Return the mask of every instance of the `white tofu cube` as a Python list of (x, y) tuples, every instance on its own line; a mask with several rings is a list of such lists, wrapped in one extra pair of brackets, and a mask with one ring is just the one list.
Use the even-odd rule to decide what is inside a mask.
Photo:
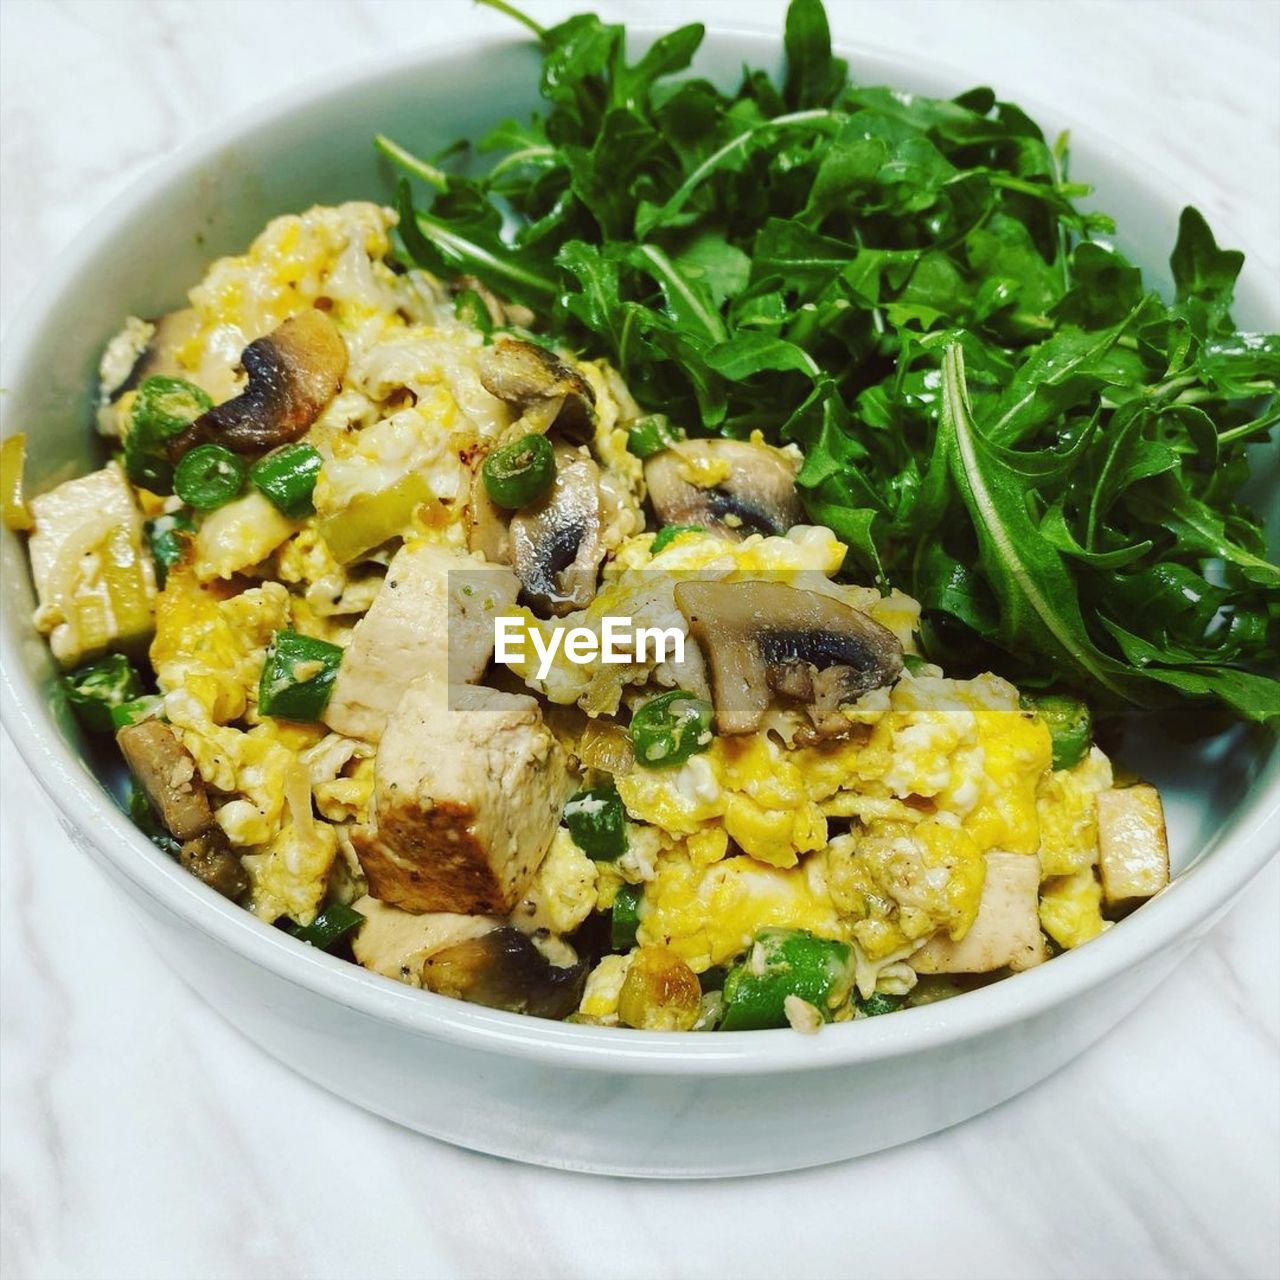
[(38, 629), (49, 636), (50, 650), (63, 666), (70, 667), (114, 649), (141, 651), (154, 628), (154, 566), (142, 543), (142, 519), (122, 467), (113, 462), (95, 473), (66, 482), (29, 501), (35, 525), (29, 540), (30, 564), (39, 602), (35, 620)]
[(1169, 856), (1163, 807), (1158, 791), (1147, 783), (1126, 788), (1103, 791), (1098, 796), (1099, 865), (1104, 901), (1109, 906), (1148, 899), (1169, 883)]
[(986, 874), (977, 917), (964, 938), (954, 942), (944, 933), (937, 935), (907, 961), (919, 974), (984, 973), (1007, 967), (1016, 970), (1030, 968), (1046, 959), (1045, 941), (1039, 924), (1038, 897), (1040, 878), (1039, 858), (1030, 855), (995, 852), (986, 855)]

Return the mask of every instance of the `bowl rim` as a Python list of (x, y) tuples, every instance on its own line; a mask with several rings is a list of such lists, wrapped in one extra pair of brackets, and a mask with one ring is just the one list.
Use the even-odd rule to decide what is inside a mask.
[[(402, 985), (298, 942), (190, 877), (142, 835), (48, 722), (37, 683), (18, 676), (16, 627), (7, 610), (0, 631), (0, 720), (53, 804), (71, 841), (89, 849), (152, 903), (274, 977), (359, 1013), (429, 1039), (559, 1067), (650, 1075), (752, 1075), (847, 1066), (926, 1051), (973, 1038), (1043, 1013), (1181, 941), (1190, 942), (1280, 849), (1280, 745), (1274, 742), (1233, 831), (1210, 856), (1200, 856), (1159, 896), (1118, 928), (1041, 966), (952, 999), (901, 1011), (894, 1017), (828, 1026), (820, 1037), (800, 1036), (787, 1029), (701, 1036), (560, 1023), (483, 1008)], [(25, 366), (35, 334), (59, 297), (90, 267), (104, 244), (149, 204), (244, 134), (268, 128), (320, 99), (351, 92), (393, 71), (529, 42), (477, 34), (393, 55), (378, 54), (239, 110), (152, 165), (98, 214), (89, 230), (65, 250), (7, 327), (3, 343), (5, 371)], [(943, 83), (968, 84), (960, 70), (864, 42), (835, 42), (838, 54)], [(1166, 202), (1174, 196), (1154, 167), (1086, 129), (1073, 129), (1073, 138), (1089, 151), (1124, 163), (1153, 202)], [(764, 61), (779, 56), (779, 34), (746, 24), (717, 22), (707, 28), (707, 44), (724, 37), (755, 43)], [(1062, 114), (1019, 91), (1018, 98), (1047, 120)], [(663, 29), (635, 22), (627, 32), (644, 39)]]

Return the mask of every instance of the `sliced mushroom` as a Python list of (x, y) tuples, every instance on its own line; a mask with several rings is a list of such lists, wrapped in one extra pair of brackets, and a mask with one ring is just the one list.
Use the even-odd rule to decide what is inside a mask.
[(190, 841), (207, 832), (213, 826), (213, 817), (203, 781), (194, 758), (167, 724), (155, 719), (149, 719), (120, 729), (115, 737), (127, 764), (164, 827), (180, 842)]
[(511, 542), (507, 514), (493, 502), (488, 494), (481, 465), (477, 465), (473, 475), (467, 512), (468, 550), (481, 552), (491, 564), (512, 564)]
[(567, 446), (559, 444), (556, 448), (557, 472), (553, 487), (543, 500), (518, 512), (510, 521), (509, 534), (513, 564), (531, 606), (559, 616), (585, 606), (594, 598), (599, 566), (606, 552), (601, 535), (602, 518), (598, 468), (594, 461)]
[(675, 600), (710, 664), (717, 731), (723, 734), (744, 734), (758, 730), (774, 693), (803, 704), (813, 727), (796, 738), (803, 741), (842, 736), (852, 727), (841, 709), (868, 691), (893, 682), (903, 669), (902, 647), (894, 634), (859, 610), (829, 596), (773, 582), (684, 582), (675, 587)]
[(332, 320), (322, 310), (310, 309), (288, 319), (268, 335), (249, 344), (242, 353), (241, 362), (249, 380), (243, 393), (210, 409), (173, 443), (170, 452), (176, 458), (201, 441), (213, 441), (237, 452), (258, 453), (301, 438), (339, 390), (347, 368), (347, 346)]
[(739, 537), (753, 532), (775, 536), (802, 522), (804, 514), (795, 489), (796, 468), (785, 454), (766, 445), (727, 439), (684, 440), (650, 457), (645, 464), (645, 480), (654, 510), (663, 524), (696, 524), (717, 528)]
[(566, 436), (584, 444), (591, 439), (594, 431), (594, 392), (587, 381), (572, 367), (541, 346), (524, 340), (502, 337), (481, 356), (479, 375), (481, 383), (488, 392), (527, 418), (535, 418), (534, 426), (543, 431), (556, 427)]
[(239, 858), (233, 851), (223, 831), (215, 825), (209, 830), (183, 843), (178, 854), (179, 861), (184, 868), (218, 893), (234, 901), (242, 897), (250, 887), (249, 877)]
[(526, 935), (509, 925), (435, 952), (425, 960), (422, 971), (422, 985), (431, 991), (488, 1007), (559, 1020), (571, 1014), (579, 1005), (589, 965), (584, 960), (568, 967), (553, 966)]

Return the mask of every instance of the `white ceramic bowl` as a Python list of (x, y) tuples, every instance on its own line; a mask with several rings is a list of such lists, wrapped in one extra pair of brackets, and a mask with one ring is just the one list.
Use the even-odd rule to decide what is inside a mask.
[[(1238, 732), (1195, 753), (1146, 753), (1141, 765), (1166, 791), (1178, 879), (1166, 894), (1088, 946), (998, 984), (947, 1002), (801, 1036), (790, 1031), (678, 1036), (559, 1024), (486, 1010), (403, 987), (297, 943), (214, 894), (155, 849), (114, 805), (76, 729), (48, 697), (55, 676), (45, 644), (30, 626), (32, 599), (21, 541), (4, 534), (3, 721), (57, 808), (66, 835), (117, 884), (168, 965), (257, 1044), (307, 1077), (360, 1105), (429, 1135), (515, 1159), (583, 1170), (670, 1177), (753, 1173), (821, 1164), (902, 1142), (965, 1119), (1028, 1087), (1068, 1061), (1125, 1016), (1176, 964), (1271, 856), (1280, 832), (1280, 757), (1274, 740)], [(6, 338), (3, 378), (6, 430), (29, 432), (29, 479), (35, 491), (94, 466), (89, 412), (98, 352), (126, 314), (154, 314), (175, 307), (212, 257), (243, 248), (269, 217), (320, 202), (385, 196), (390, 184), (368, 140), (380, 130), (424, 152), (534, 106), (537, 57), (529, 44), (475, 44), (379, 64), (298, 93), (224, 127), (166, 163), (81, 233)], [(1143, 177), (1130, 159), (1075, 134), (1073, 171), (1097, 183), (1100, 203), (1121, 222), (1123, 247), (1163, 286), (1180, 200)], [(710, 34), (696, 69), (730, 83), (744, 63), (776, 65), (778, 40), (763, 35)], [(945, 96), (968, 87), (959, 77), (863, 50), (857, 63), (862, 79)], [(1280, 327), (1258, 284), (1245, 276), (1238, 313), (1252, 327)]]

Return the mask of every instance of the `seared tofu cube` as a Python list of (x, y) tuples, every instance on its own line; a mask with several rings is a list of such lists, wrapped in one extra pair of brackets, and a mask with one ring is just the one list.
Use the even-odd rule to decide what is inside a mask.
[(35, 525), (29, 540), (30, 564), (39, 602), (35, 617), (36, 627), (47, 636), (54, 656), (65, 668), (75, 666), (111, 650), (141, 651), (154, 628), (155, 567), (142, 545), (142, 520), (123, 470), (114, 462), (92, 474), (66, 482), (29, 501)]
[(335, 731), (376, 744), (388, 719), (411, 683), (428, 675), (441, 683), (466, 684), (481, 678), (494, 648), (494, 616), (513, 606), (520, 586), (514, 574), (504, 566), (485, 566), (444, 548), (425, 544), (401, 549), (392, 560), (384, 582), (367, 614), (357, 625), (347, 648), (324, 719)]
[(1104, 901), (1109, 907), (1148, 899), (1169, 883), (1169, 857), (1163, 806), (1158, 791), (1147, 783), (1104, 791), (1098, 795), (1099, 866)]
[(354, 831), (352, 839), (374, 897), (412, 912), (509, 913), (516, 905), (545, 856), (557, 829), (568, 787), (567, 760), (534, 699), (481, 686), (446, 685), (427, 677), (410, 686), (388, 721), (375, 762), (375, 828)]
[(964, 938), (954, 942), (944, 933), (934, 937), (907, 961), (919, 974), (985, 973), (1004, 968), (1022, 970), (1040, 963), (1047, 957), (1039, 920), (1038, 897), (1040, 878), (1039, 858), (1031, 855), (996, 852), (986, 855), (986, 874), (977, 916)]
[(366, 918), (352, 939), (352, 950), (357, 962), (367, 969), (415, 987), (421, 987), (423, 963), (435, 952), (481, 936), (500, 926), (503, 922), (492, 917), (441, 913), (414, 914), (388, 905), (368, 894), (353, 903), (353, 908)]

